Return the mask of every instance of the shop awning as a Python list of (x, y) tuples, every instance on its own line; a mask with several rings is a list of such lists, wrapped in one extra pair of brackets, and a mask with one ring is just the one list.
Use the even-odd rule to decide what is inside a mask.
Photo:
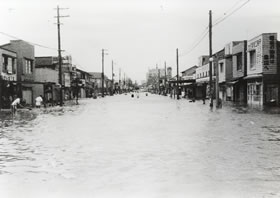
[(261, 74), (252, 74), (254, 75), (249, 75), (243, 78), (246, 79), (252, 79), (257, 78), (261, 78), (264, 76)]
[(227, 82), (227, 84), (233, 85), (237, 83), (239, 81), (230, 81), (232, 82)]

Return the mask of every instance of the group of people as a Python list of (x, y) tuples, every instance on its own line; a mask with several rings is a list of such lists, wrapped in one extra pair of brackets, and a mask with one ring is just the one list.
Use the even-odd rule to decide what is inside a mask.
[[(25, 107), (25, 101), (24, 99), (20, 97), (16, 97), (16, 98), (11, 104), (11, 109), (12, 113), (15, 113), (16, 112), (18, 107), (23, 108)], [(36, 108), (41, 108), (41, 107), (44, 102), (42, 95), (41, 95), (35, 98), (35, 104)]]

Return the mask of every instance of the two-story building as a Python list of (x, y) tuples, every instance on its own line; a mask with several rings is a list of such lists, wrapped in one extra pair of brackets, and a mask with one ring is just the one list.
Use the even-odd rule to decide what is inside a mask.
[(225, 101), (226, 101), (226, 81), (227, 73), (230, 68), (230, 65), (229, 65), (225, 56), (225, 49), (222, 49), (214, 54), (213, 57), (213, 65), (215, 69), (216, 67), (215, 71), (217, 71), (216, 80), (216, 90), (215, 90), (219, 97), (221, 99)]
[(37, 97), (34, 92), (34, 86), (35, 82), (34, 77), (35, 79), (34, 70), (34, 46), (24, 41), (20, 40), (11, 40), (10, 43), (2, 45), (1, 48), (15, 52), (16, 52), (17, 56), (16, 57), (16, 63), (17, 67), (16, 71), (17, 77), (17, 82), (19, 85), (19, 91), (16, 96), (22, 97), (28, 105), (33, 105), (35, 97)]
[(233, 101), (239, 103), (243, 104), (247, 104), (247, 82), (244, 78), (247, 74), (247, 41), (242, 41), (237, 44), (233, 46), (232, 53), (232, 67), (233, 73), (232, 71), (233, 76), (232, 81), (229, 81), (229, 84), (231, 84), (233, 88)]
[(58, 68), (57, 64), (52, 56), (49, 56), (45, 57), (35, 57), (35, 81), (43, 83), (43, 87), (36, 86), (36, 91), (37, 93), (41, 92), (40, 95), (44, 96), (45, 102), (47, 102), (53, 104), (58, 102), (59, 100), (59, 85), (58, 87), (59, 81), (59, 75)]
[(268, 104), (279, 104), (279, 67), (277, 55), (278, 55), (277, 48), (277, 33), (263, 33), (247, 42), (247, 75), (245, 78), (247, 81), (247, 99), (248, 105), (256, 105), (260, 106)]
[(193, 98), (195, 97), (195, 80), (196, 70), (198, 66), (195, 65), (181, 72), (182, 76), (182, 81), (183, 81), (181, 85), (182, 86), (182, 90), (184, 93), (184, 97)]
[[(201, 56), (199, 59), (199, 65), (196, 69), (195, 78), (196, 82), (195, 93), (195, 98), (199, 99), (202, 98), (209, 98), (210, 94), (210, 78), (209, 74), (210, 74), (209, 60), (209, 56)], [(214, 66), (214, 64), (212, 64), (212, 83), (213, 91), (215, 92), (214, 88), (215, 88), (216, 73), (216, 69)]]
[(79, 81), (79, 97), (83, 98), (90, 97), (92, 96), (93, 92), (94, 80), (92, 80), (92, 78), (91, 74), (87, 72), (77, 68), (76, 71), (76, 76)]

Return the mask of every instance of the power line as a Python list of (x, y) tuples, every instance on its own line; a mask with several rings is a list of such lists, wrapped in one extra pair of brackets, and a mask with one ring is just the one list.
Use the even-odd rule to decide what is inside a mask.
[[(237, 2), (236, 2), (231, 8), (226, 11), (224, 15), (226, 16), (222, 17), (221, 17), (217, 20), (216, 21), (213, 25), (213, 26), (217, 25), (223, 21), (227, 18), (229, 17), (240, 9), (247, 4), (250, 0), (248, 0), (235, 9), (234, 8), (242, 1), (244, 0), (242, 0)], [(197, 42), (194, 43), (193, 47), (189, 48), (191, 49), (189, 50), (185, 53), (182, 54), (178, 57), (182, 57), (187, 55), (193, 51), (203, 40), (208, 34), (209, 27), (207, 27), (203, 32), (199, 38)], [(233, 10), (232, 12), (229, 11)], [(230, 12), (229, 14), (226, 13)]]
[(245, 0), (240, 0), (236, 2), (235, 3), (235, 4), (225, 12), (224, 13), (224, 14), (213, 22), (214, 23), (218, 22), (219, 21), (223, 18), (226, 17), (224, 16), (228, 14), (226, 13), (228, 13), (232, 10), (240, 3), (244, 1)]
[(229, 14), (225, 13), (225, 17), (221, 19), (212, 25), (215, 26), (222, 22), (229, 17), (239, 10), (243, 7), (248, 3), (251, 1), (249, 0), (248, 0), (235, 9), (230, 13)]
[(36, 43), (30, 42), (23, 39), (21, 39), (17, 37), (10, 34), (4, 32), (0, 32), (0, 34), (4, 35), (11, 38), (18, 40), (22, 40), (32, 45), (48, 49), (52, 50), (56, 50), (57, 52), (58, 49), (50, 47)]
[(190, 48), (187, 52), (180, 55), (178, 56), (181, 57), (186, 56), (187, 55), (193, 51), (204, 39), (208, 34), (208, 29), (210, 28), (207, 27), (204, 32), (203, 32), (199, 38), (199, 40), (198, 41), (194, 43), (193, 47)]

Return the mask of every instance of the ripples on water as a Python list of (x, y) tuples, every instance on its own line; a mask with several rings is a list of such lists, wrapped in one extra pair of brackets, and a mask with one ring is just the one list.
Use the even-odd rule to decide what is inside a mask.
[(42, 197), (49, 195), (53, 197), (75, 197), (79, 196), (90, 197), (94, 196), (99, 197), (184, 197), (188, 196), (193, 197), (275, 197), (280, 196), (280, 129), (278, 109), (260, 110), (237, 106), (227, 106), (217, 110), (210, 111), (208, 105), (204, 105), (199, 101), (191, 104), (186, 100), (177, 101), (166, 97), (158, 96), (141, 97), (133, 99), (128, 95), (111, 97), (95, 100), (85, 100), (78, 105), (27, 111), (19, 111), (14, 118), (7, 112), (1, 112), (0, 123), (0, 193), (12, 197), (17, 197), (22, 193), (27, 193), (31, 197)]

